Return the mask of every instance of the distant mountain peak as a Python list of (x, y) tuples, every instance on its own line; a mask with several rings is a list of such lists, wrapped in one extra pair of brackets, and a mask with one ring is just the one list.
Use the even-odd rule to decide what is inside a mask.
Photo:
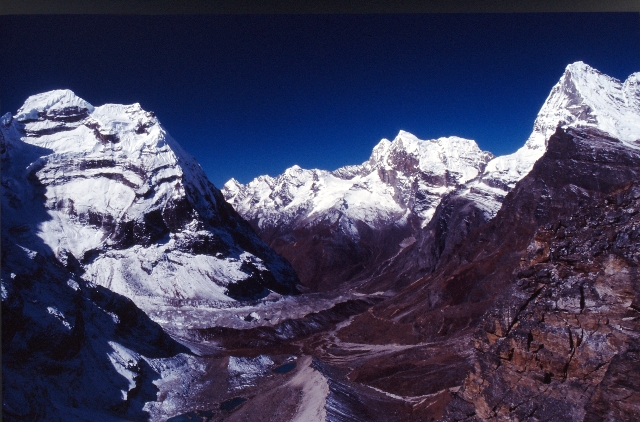
[(513, 154), (497, 157), (488, 164), (482, 177), (485, 182), (491, 186), (499, 186), (506, 192), (531, 170), (534, 164), (546, 151), (548, 141), (558, 127), (596, 128), (621, 141), (631, 148), (638, 149), (640, 145), (636, 142), (640, 137), (640, 90), (638, 86), (639, 73), (634, 73), (623, 83), (616, 79), (605, 74), (582, 62), (576, 62), (567, 66), (565, 71), (548, 96), (535, 119), (532, 133), (524, 145)]
[[(413, 229), (426, 227), (445, 197), (452, 204), (461, 203), (472, 204), (467, 208), (482, 215), (473, 221), (490, 220), (496, 215), (505, 196), (529, 171), (546, 150), (548, 140), (559, 127), (594, 128), (606, 133), (635, 148), (640, 148), (640, 102), (639, 73), (631, 75), (624, 84), (582, 62), (576, 62), (567, 66), (563, 74), (546, 99), (535, 121), (531, 135), (523, 147), (513, 154), (497, 157), (480, 149), (475, 141), (454, 136), (423, 140), (402, 129), (393, 140), (383, 139), (374, 147), (368, 161), (358, 166), (348, 166), (329, 172), (318, 170), (304, 170), (294, 166), (275, 178), (259, 177), (238, 189), (226, 189), (222, 193), (241, 215), (246, 218), (265, 239), (293, 262), (299, 258), (299, 272), (307, 271), (309, 280), (317, 280), (319, 268), (324, 268), (327, 281), (335, 277), (330, 260), (342, 260), (346, 252), (368, 256), (370, 250), (366, 239), (367, 233), (387, 233), (390, 251), (404, 239), (414, 235)], [(318, 239), (327, 239), (317, 251), (319, 257), (314, 259), (295, 251), (314, 246)], [(359, 256), (345, 265), (361, 266), (363, 257)], [(436, 228), (444, 233), (448, 231), (445, 217)], [(328, 250), (335, 250), (335, 258), (325, 254)], [(313, 269), (310, 260), (320, 267)]]

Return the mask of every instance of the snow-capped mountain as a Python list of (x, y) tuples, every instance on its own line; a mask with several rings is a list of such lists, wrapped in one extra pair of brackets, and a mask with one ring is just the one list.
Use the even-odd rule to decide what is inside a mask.
[(397, 251), (397, 245), (412, 234), (413, 227), (421, 227), (429, 221), (442, 197), (482, 174), (487, 162), (494, 157), (490, 153), (480, 150), (474, 141), (455, 137), (424, 141), (407, 132), (401, 131), (393, 141), (384, 139), (374, 148), (369, 160), (361, 165), (344, 167), (332, 172), (321, 170), (306, 170), (294, 165), (278, 177), (261, 176), (244, 186), (232, 179), (221, 189), (226, 198), (244, 218), (248, 220), (267, 242), (292, 262), (303, 283), (313, 288), (328, 289), (359, 273), (367, 263), (385, 260)]
[[(411, 244), (427, 226), (445, 197), (449, 209), (438, 214), (439, 218), (428, 231), (443, 234), (430, 236), (426, 243), (438, 243), (441, 251), (446, 243), (448, 220), (455, 213), (462, 224), (466, 219), (456, 208), (464, 207), (474, 214), (473, 222), (466, 221), (465, 232), (496, 215), (505, 196), (545, 152), (548, 140), (559, 127), (596, 128), (634, 148), (640, 148), (640, 73), (634, 73), (623, 83), (596, 70), (580, 61), (569, 65), (540, 110), (531, 135), (522, 148), (510, 155), (497, 157), (480, 150), (474, 141), (453, 137), (423, 141), (402, 130), (392, 142), (384, 139), (375, 147), (368, 161), (358, 166), (348, 166), (332, 172), (320, 170), (305, 170), (295, 165), (278, 177), (260, 176), (244, 186), (232, 179), (222, 189), (224, 196), (244, 218), (248, 220), (264, 239), (293, 264), (305, 284), (316, 285), (319, 271), (330, 271), (325, 278), (352, 278), (370, 264), (378, 265)], [(350, 264), (354, 271), (338, 275), (330, 268)], [(317, 254), (308, 256), (310, 239), (326, 243), (323, 247), (312, 247)], [(433, 246), (418, 242), (420, 248)], [(305, 260), (299, 258), (303, 253), (307, 256)], [(308, 260), (319, 262), (313, 266)], [(369, 262), (374, 256), (377, 262)], [(390, 231), (393, 235), (380, 233)]]
[(473, 185), (477, 189), (497, 188), (506, 192), (512, 189), (517, 182), (529, 173), (535, 162), (544, 154), (549, 139), (555, 132), (557, 127), (568, 128), (596, 128), (621, 141), (631, 148), (640, 148), (640, 72), (630, 75), (624, 83), (603, 73), (580, 61), (568, 65), (559, 81), (552, 89), (536, 118), (532, 133), (524, 145), (513, 154), (494, 158), (487, 166), (481, 180)]
[(393, 141), (384, 139), (374, 148), (369, 160), (361, 165), (344, 167), (332, 172), (317, 169), (306, 170), (294, 165), (278, 177), (260, 176), (244, 186), (233, 179), (225, 184), (222, 191), (226, 198), (248, 221), (253, 222), (262, 230), (283, 226), (294, 227), (317, 224), (323, 222), (338, 223), (344, 231), (356, 237), (360, 234), (355, 226), (358, 221), (373, 227), (405, 221), (411, 214), (421, 221), (428, 221), (443, 194), (480, 175), (486, 164), (493, 156), (489, 153), (480, 150), (474, 141), (455, 137), (424, 141), (407, 132), (401, 131)]
[[(290, 265), (267, 246), (226, 202), (220, 193), (207, 179), (199, 165), (171, 138), (152, 113), (144, 111), (139, 104), (127, 105), (110, 104), (94, 107), (68, 90), (57, 90), (29, 97), (15, 116), (4, 115), (0, 127), (3, 147), (3, 230), (34, 234), (42, 241), (41, 254), (52, 255), (85, 280), (126, 296), (144, 309), (178, 299), (231, 300), (235, 298), (263, 297), (273, 291), (285, 294), (295, 292), (297, 279)], [(32, 249), (34, 242), (24, 242), (23, 247)]]

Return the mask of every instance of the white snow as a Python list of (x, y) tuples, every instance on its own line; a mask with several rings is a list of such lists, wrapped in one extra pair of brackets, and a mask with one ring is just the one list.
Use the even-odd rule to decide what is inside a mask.
[[(492, 158), (491, 154), (480, 150), (474, 141), (456, 137), (422, 140), (407, 132), (401, 131), (392, 142), (384, 139), (374, 148), (369, 160), (359, 166), (348, 166), (332, 172), (317, 169), (305, 170), (296, 165), (288, 169), (279, 177), (260, 176), (244, 186), (233, 179), (226, 183), (222, 191), (228, 201), (247, 219), (257, 221), (259, 227), (299, 226), (316, 224), (326, 221), (340, 224), (343, 230), (355, 238), (359, 237), (356, 222), (363, 222), (372, 227), (401, 223), (409, 210), (426, 222), (431, 218), (442, 196), (464, 183), (478, 176), (488, 161)], [(426, 203), (416, 199), (417, 191), (426, 199)], [(431, 176), (434, 183), (422, 179), (425, 174)]]
[(67, 89), (63, 90), (55, 90), (31, 96), (27, 99), (16, 115), (14, 116), (16, 120), (21, 121), (38, 118), (38, 113), (42, 112), (46, 113), (63, 110), (72, 107), (77, 107), (91, 112), (95, 108), (90, 104), (77, 96), (70, 90)]
[(70, 323), (67, 320), (64, 314), (59, 310), (56, 307), (50, 306), (47, 307), (47, 312), (52, 315), (56, 317), (66, 328), (70, 330), (72, 327)]
[(300, 389), (300, 400), (294, 417), (291, 422), (324, 422), (326, 419), (326, 404), (327, 398), (330, 392), (328, 381), (321, 373), (310, 366), (311, 360), (310, 356), (304, 356), (298, 364), (302, 367), (289, 382), (288, 384), (295, 388)]
[[(30, 172), (43, 187), (47, 217), (38, 216), (36, 233), (62, 263), (68, 263), (68, 253), (83, 264), (87, 282), (101, 285), (131, 298), (141, 307), (152, 302), (149, 298), (165, 300), (188, 298), (211, 300), (233, 300), (224, 294), (227, 284), (245, 279), (248, 275), (244, 265), (249, 263), (259, 270), (280, 270), (279, 262), (272, 262), (269, 266), (237, 245), (226, 227), (219, 223), (215, 190), (196, 161), (171, 138), (152, 113), (143, 110), (139, 104), (126, 105), (112, 104), (94, 107), (68, 90), (56, 90), (29, 97), (13, 119), (3, 118), (7, 125), (1, 128), (12, 157), (14, 171), (22, 177)], [(134, 227), (150, 213), (184, 200), (188, 197), (189, 204), (195, 204), (191, 220), (184, 218), (181, 228), (146, 246), (138, 244), (125, 248), (117, 247), (116, 229), (120, 223), (132, 222)], [(196, 236), (215, 239), (227, 253), (214, 256), (185, 252), (178, 247)], [(29, 145), (41, 148), (41, 157), (28, 157), (20, 153)], [(3, 183), (11, 184), (15, 181), (3, 171)], [(95, 254), (92, 260), (83, 262), (88, 252)], [(15, 183), (25, 183), (20, 178)]]

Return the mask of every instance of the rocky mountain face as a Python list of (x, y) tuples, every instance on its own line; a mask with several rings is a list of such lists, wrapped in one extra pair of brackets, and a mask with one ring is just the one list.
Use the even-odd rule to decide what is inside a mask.
[(2, 158), (2, 354), (3, 420), (13, 421), (60, 420), (74, 421), (97, 420), (142, 420), (149, 416), (143, 409), (145, 402), (156, 399), (157, 388), (153, 383), (160, 375), (150, 366), (154, 359), (170, 359), (189, 350), (169, 336), (128, 298), (101, 286), (87, 282), (67, 259), (66, 266), (59, 261), (35, 229), (51, 218), (45, 203), (44, 188), (32, 174), (27, 178), (26, 166), (48, 151), (40, 147), (3, 138), (3, 131), (0, 135)]
[[(635, 319), (633, 308), (637, 283), (637, 181), (640, 174), (640, 146), (624, 143), (596, 129), (579, 129), (559, 129), (548, 141), (548, 150), (524, 179), (509, 193), (495, 218), (469, 234), (456, 250), (442, 260), (437, 271), (412, 283), (398, 294), (357, 317), (336, 334), (344, 343), (399, 344), (436, 350), (421, 357), (400, 352), (353, 362), (351, 377), (386, 386), (388, 392), (398, 395), (418, 395), (406, 386), (424, 385), (420, 393), (433, 395), (426, 401), (436, 419), (442, 415), (446, 404), (453, 399), (446, 413), (447, 420), (483, 420), (494, 417), (503, 420), (525, 420), (531, 416), (543, 420), (557, 420), (561, 413), (568, 420), (582, 420), (597, 389), (604, 398), (621, 393), (621, 384), (628, 385), (625, 394), (636, 394), (635, 380), (603, 379), (612, 358), (633, 366), (635, 334), (629, 328)], [(619, 412), (628, 421), (635, 410), (621, 402), (622, 411), (614, 405), (603, 412)], [(607, 317), (614, 325), (603, 324)]]
[(475, 142), (453, 137), (423, 142), (403, 131), (391, 142), (383, 140), (374, 149), (369, 161), (360, 166), (349, 166), (330, 173), (319, 170), (303, 170), (296, 166), (277, 177), (261, 176), (244, 186), (231, 179), (222, 190), (226, 198), (252, 225), (264, 240), (291, 262), (304, 284), (315, 290), (328, 290), (354, 280), (366, 291), (397, 289), (434, 270), (442, 255), (453, 251), (468, 233), (494, 217), (506, 195), (544, 153), (548, 140), (558, 127), (597, 128), (626, 143), (633, 144), (640, 130), (640, 108), (638, 104), (638, 74), (631, 75), (623, 84), (581, 62), (569, 65), (540, 110), (531, 135), (523, 147), (511, 155), (496, 157), (479, 150)]
[(155, 364), (170, 361), (190, 351), (168, 335), (129, 299), (101, 286), (91, 285), (65, 268), (59, 261), (21, 245), (25, 233), (2, 231), (2, 382), (3, 394), (2, 417), (4, 421), (29, 421), (52, 420), (78, 421), (97, 420), (111, 421), (126, 420), (146, 420), (150, 415), (144, 408), (146, 402), (156, 400), (158, 389), (154, 382), (161, 378)]
[(625, 148), (624, 143), (591, 129), (583, 129), (551, 138), (549, 149), (528, 177), (518, 184), (510, 202), (532, 195), (539, 198), (531, 216), (536, 228), (525, 249), (521, 248), (520, 262), (509, 265), (512, 271), (504, 292), (485, 314), (475, 337), (476, 353), (472, 370), (448, 411), (446, 420), (523, 420), (534, 417), (539, 420), (637, 420), (640, 416), (639, 344), (640, 258), (640, 142), (633, 148)]
[[(8, 114), (2, 117), (3, 157), (3, 230), (36, 233), (44, 249), (38, 253), (51, 254), (73, 272), (89, 282), (131, 298), (138, 306), (148, 309), (166, 304), (168, 300), (192, 299), (224, 301), (264, 297), (271, 293), (288, 294), (296, 292), (297, 277), (291, 266), (262, 242), (249, 226), (225, 201), (221, 194), (207, 179), (201, 168), (166, 132), (152, 113), (142, 110), (138, 104), (128, 106), (111, 104), (95, 107), (66, 90), (57, 90), (30, 97), (14, 117)], [(36, 219), (29, 216), (34, 195), (41, 199), (43, 211)]]

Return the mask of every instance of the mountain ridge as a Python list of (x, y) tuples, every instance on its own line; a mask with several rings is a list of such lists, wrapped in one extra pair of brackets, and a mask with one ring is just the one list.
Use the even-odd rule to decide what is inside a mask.
[[(402, 130), (392, 142), (384, 138), (373, 149), (369, 160), (360, 165), (343, 167), (332, 172), (321, 170), (305, 170), (295, 165), (278, 177), (260, 176), (245, 185), (233, 180), (226, 183), (222, 190), (223, 195), (266, 241), (293, 264), (305, 285), (318, 290), (333, 288), (341, 282), (362, 282), (373, 285), (393, 287), (374, 278), (394, 279), (399, 273), (377, 274), (368, 269), (383, 261), (389, 271), (426, 273), (434, 269), (442, 250), (453, 247), (469, 230), (493, 218), (500, 208), (505, 196), (544, 153), (548, 140), (558, 126), (582, 128), (596, 127), (619, 139), (631, 148), (640, 148), (640, 112), (638, 83), (640, 72), (630, 75), (624, 83), (601, 73), (583, 62), (569, 64), (546, 99), (534, 123), (532, 133), (521, 148), (512, 154), (496, 157), (479, 149), (476, 142), (455, 137), (423, 141)], [(432, 220), (444, 198), (447, 203), (466, 203), (458, 208), (468, 210), (468, 217), (456, 211), (457, 227), (453, 230), (441, 230), (434, 226), (447, 227), (450, 213), (439, 213), (438, 222)], [(412, 239), (421, 239), (408, 249), (433, 249), (434, 242), (440, 245), (426, 259), (414, 256), (413, 261), (423, 261), (420, 265), (386, 262), (409, 254), (405, 249)], [(339, 273), (331, 269), (338, 266), (351, 267), (352, 271)], [(385, 244), (383, 252), (374, 244)], [(411, 266), (410, 272), (399, 267)]]

